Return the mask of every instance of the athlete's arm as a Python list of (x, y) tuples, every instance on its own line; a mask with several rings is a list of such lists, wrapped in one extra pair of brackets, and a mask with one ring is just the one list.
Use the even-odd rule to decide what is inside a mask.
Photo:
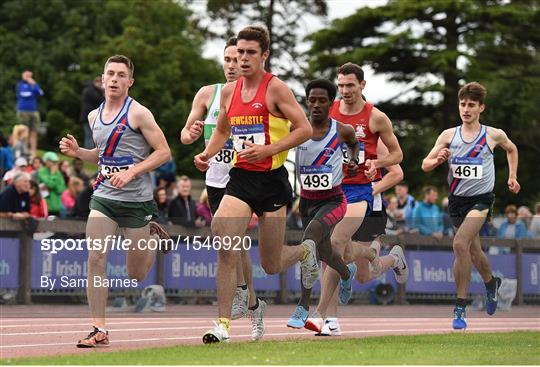
[(181, 131), (180, 140), (183, 144), (191, 144), (201, 136), (203, 129), (204, 122), (202, 120), (207, 112), (207, 104), (215, 86), (204, 86), (196, 94), (192, 103), (192, 107), (185, 125)]
[(205, 171), (208, 169), (208, 161), (221, 150), (225, 145), (230, 136), (231, 127), (227, 118), (227, 107), (229, 103), (236, 84), (234, 83), (228, 83), (223, 87), (220, 102), (220, 109), (216, 127), (204, 151), (194, 157), (194, 163), (198, 170)]
[(520, 190), (520, 185), (517, 180), (518, 158), (518, 150), (515, 144), (509, 139), (504, 131), (500, 129), (491, 129), (493, 138), (497, 144), (497, 145), (502, 147), (506, 151), (509, 170), (509, 177), (507, 182), (509, 190), (513, 193), (517, 194)]
[[(93, 149), (86, 149), (79, 147), (77, 140), (70, 134), (68, 134), (64, 137), (63, 137), (59, 143), (60, 151), (67, 156), (81, 159), (81, 160), (97, 164), (99, 160), (97, 147)], [(88, 114), (88, 120), (90, 125), (91, 125), (90, 121), (94, 121), (97, 113), (98, 109), (95, 109)]]
[(431, 171), (441, 164), (447, 161), (450, 157), (451, 153), (448, 147), (450, 143), (452, 137), (454, 133), (455, 128), (451, 128), (444, 131), (440, 134), (436, 141), (434, 146), (428, 155), (424, 159), (421, 167), (424, 172), (428, 172)]
[[(400, 165), (396, 164), (388, 167), (384, 167), (388, 172), (383, 176), (381, 180), (376, 183), (373, 187), (373, 195), (375, 195), (384, 192), (393, 187), (403, 180), (404, 174), (402, 169)], [(377, 157), (383, 157), (387, 155), (388, 151), (387, 147), (386, 147), (379, 138), (377, 145)]]
[[(347, 153), (349, 157), (358, 157), (360, 144), (355, 134), (354, 128), (350, 125), (346, 125), (340, 122), (337, 122), (337, 127), (340, 138), (347, 146)], [(357, 174), (358, 166), (358, 161), (351, 158), (348, 165), (347, 170), (348, 175), (351, 177), (355, 176)]]
[(153, 115), (150, 110), (139, 104), (135, 104), (131, 109), (130, 123), (134, 129), (139, 129), (147, 142), (153, 148), (153, 152), (144, 160), (130, 167), (128, 170), (112, 173), (109, 182), (117, 188), (121, 188), (131, 181), (138, 175), (149, 172), (157, 168), (171, 159), (171, 152), (165, 137), (161, 129), (156, 122)]
[(277, 116), (281, 115), (284, 118), (290, 121), (292, 125), (291, 132), (282, 139), (269, 145), (256, 145), (249, 142), (244, 143), (249, 147), (238, 154), (251, 163), (263, 160), (265, 158), (287, 150), (297, 146), (311, 138), (312, 134), (312, 128), (304, 112), (296, 100), (291, 90), (287, 87), (285, 83), (274, 77), (269, 83), (266, 96), (269, 109), (271, 113)]
[(403, 158), (403, 154), (396, 136), (393, 131), (392, 123), (385, 113), (375, 108), (372, 110), (372, 121), (370, 118), (370, 124), (369, 129), (374, 133), (378, 133), (379, 137), (388, 149), (390, 154), (383, 158), (378, 157), (376, 160), (367, 159), (365, 163), (366, 168), (365, 174), (368, 179), (373, 180), (377, 172), (377, 168), (387, 167), (401, 162)]

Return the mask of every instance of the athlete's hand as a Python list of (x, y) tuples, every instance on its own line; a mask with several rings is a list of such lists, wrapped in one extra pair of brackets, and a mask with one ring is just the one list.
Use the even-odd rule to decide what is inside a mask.
[(194, 163), (197, 169), (198, 169), (203, 172), (205, 172), (209, 167), (209, 158), (207, 153), (203, 152), (194, 157)]
[(375, 160), (374, 160), (369, 159), (365, 161), (365, 165), (367, 169), (364, 172), (365, 175), (368, 180), (372, 181), (375, 179), (377, 172), (376, 163), (375, 165)]
[(437, 159), (437, 164), (439, 165), (445, 162), (450, 158), (451, 154), (450, 150), (448, 148), (444, 148), (439, 151), (439, 152), (436, 159)]
[(508, 185), (509, 191), (515, 194), (519, 193), (520, 189), (520, 185), (517, 180), (518, 179), (513, 178), (509, 178), (507, 183)]
[(261, 161), (266, 158), (272, 155), (269, 145), (258, 145), (253, 143), (249, 141), (244, 141), (244, 145), (248, 147), (248, 148), (238, 153), (238, 156), (246, 159), (249, 163), (253, 163)]
[(190, 139), (194, 141), (198, 139), (202, 134), (202, 133), (204, 126), (204, 122), (199, 120), (196, 120), (190, 127), (188, 130), (190, 138)]
[(111, 173), (110, 176), (109, 181), (111, 185), (117, 188), (122, 188), (130, 182), (135, 178), (135, 174), (133, 172), (131, 168), (117, 172)]
[(353, 177), (357, 175), (359, 168), (359, 167), (355, 162), (351, 161), (349, 161), (349, 162), (347, 165), (347, 177)]
[(60, 151), (65, 155), (76, 158), (78, 155), (79, 146), (76, 139), (71, 135), (67, 133), (67, 136), (62, 138), (59, 144)]

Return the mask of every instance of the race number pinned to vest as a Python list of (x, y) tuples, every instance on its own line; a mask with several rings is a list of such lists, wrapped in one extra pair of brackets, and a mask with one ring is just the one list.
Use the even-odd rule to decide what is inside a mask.
[[(225, 145), (212, 159), (213, 162), (228, 164), (232, 162), (234, 155), (233, 144), (231, 139), (228, 139)], [(215, 125), (204, 124), (204, 131), (205, 145), (207, 145), (216, 127)]]
[(483, 158), (460, 157), (456, 157), (451, 159), (451, 168), (452, 174), (454, 178), (463, 179), (481, 179), (483, 176)]
[(241, 152), (249, 147), (244, 143), (247, 141), (257, 145), (265, 145), (265, 135), (264, 124), (255, 124), (253, 125), (232, 126), (231, 131), (232, 132), (234, 149), (238, 152)]
[(329, 165), (313, 165), (309, 166), (299, 166), (300, 180), (302, 189), (307, 190), (327, 190), (332, 188), (332, 167)]
[[(365, 159), (365, 146), (364, 142), (359, 142), (358, 163), (359, 165), (364, 163)], [(349, 162), (348, 152), (346, 143), (342, 143), (341, 147), (343, 154), (343, 163), (347, 165)]]
[(101, 167), (101, 173), (106, 179), (110, 179), (112, 173), (119, 172), (125, 170), (127, 170), (134, 165), (133, 157), (129, 156), (125, 157), (106, 157), (102, 156), (99, 163)]

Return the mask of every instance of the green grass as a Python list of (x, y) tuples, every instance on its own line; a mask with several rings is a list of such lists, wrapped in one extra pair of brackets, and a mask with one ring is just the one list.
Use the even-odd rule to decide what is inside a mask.
[[(89, 162), (83, 161), (83, 168), (86, 173), (90, 175), (93, 175), (97, 170), (97, 165)], [(70, 162), (70, 163), (74, 160), (72, 159), (74, 158), (63, 155), (59, 150), (53, 150), (58, 156), (60, 161), (61, 160), (66, 160)], [(43, 157), (43, 155), (48, 151), (38, 149), (37, 151), (37, 155), (41, 157)]]
[(181, 345), (173, 347), (134, 350), (104, 353), (101, 349), (93, 353), (82, 353), (57, 357), (2, 359), (0, 364), (53, 365), (132, 365), (136, 364), (155, 365), (175, 365), (179, 364), (198, 365), (224, 364), (231, 365), (299, 365), (316, 364), (320, 365), (409, 364), (421, 364), (498, 365), (505, 364), (536, 365), (540, 364), (540, 332), (484, 333), (459, 333), (432, 335), (375, 337), (354, 339), (291, 340), (283, 341), (245, 342), (216, 345)]

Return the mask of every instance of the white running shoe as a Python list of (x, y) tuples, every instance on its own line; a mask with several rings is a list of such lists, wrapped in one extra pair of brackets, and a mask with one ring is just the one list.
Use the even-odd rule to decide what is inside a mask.
[(314, 331), (317, 333), (320, 333), (323, 326), (324, 322), (320, 313), (318, 312), (314, 312), (312, 316), (308, 318), (304, 326), (306, 329)]
[(318, 336), (341, 336), (341, 329), (337, 318), (331, 318), (327, 319), (326, 319), (320, 333), (316, 334)]
[(256, 310), (249, 310), (252, 327), (252, 340), (255, 341), (260, 339), (264, 335), (265, 329), (264, 323), (263, 319), (266, 307), (266, 302), (258, 298), (259, 305)]
[(396, 280), (399, 284), (403, 284), (407, 282), (409, 271), (406, 260), (403, 250), (400, 245), (396, 245), (392, 247), (392, 248), (389, 254), (398, 260), (397, 261), (396, 265), (393, 269), (395, 276)]
[(303, 286), (307, 289), (311, 289), (319, 277), (319, 267), (316, 254), (316, 245), (314, 241), (310, 240), (307, 240), (302, 243), (302, 245), (308, 252), (305, 258), (301, 262), (301, 279)]
[(209, 344), (222, 342), (227, 343), (229, 342), (229, 334), (225, 326), (214, 321), (214, 328), (207, 331), (203, 336), (203, 344)]
[(235, 320), (246, 316), (248, 312), (248, 308), (249, 290), (246, 288), (245, 290), (237, 286), (232, 306), (231, 320)]

